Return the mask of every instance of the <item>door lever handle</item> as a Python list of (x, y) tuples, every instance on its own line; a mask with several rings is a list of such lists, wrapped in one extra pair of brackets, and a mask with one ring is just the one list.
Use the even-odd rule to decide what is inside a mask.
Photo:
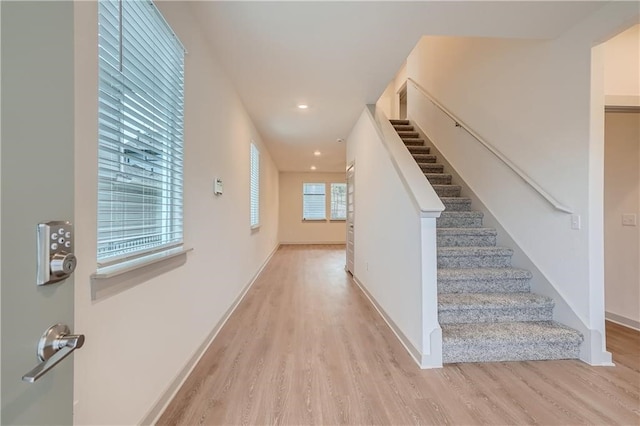
[(85, 339), (84, 335), (71, 335), (68, 326), (61, 324), (56, 324), (48, 329), (42, 336), (39, 341), (37, 355), (41, 363), (22, 377), (23, 381), (33, 383), (41, 377), (75, 350), (83, 346)]

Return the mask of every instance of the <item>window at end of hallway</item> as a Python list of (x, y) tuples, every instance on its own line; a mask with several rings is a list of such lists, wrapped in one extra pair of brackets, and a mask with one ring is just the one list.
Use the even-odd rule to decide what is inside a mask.
[(303, 221), (326, 220), (326, 183), (303, 183)]
[(331, 220), (346, 220), (346, 183), (331, 183), (331, 214), (330, 216)]
[(260, 208), (259, 204), (260, 180), (260, 153), (253, 141), (250, 145), (250, 225), (252, 229), (259, 227), (259, 218)]

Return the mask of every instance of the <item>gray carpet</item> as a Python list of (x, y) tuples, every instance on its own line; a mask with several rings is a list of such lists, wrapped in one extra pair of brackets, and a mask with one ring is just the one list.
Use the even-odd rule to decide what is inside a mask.
[(513, 252), (510, 248), (496, 246), (497, 230), (483, 227), (483, 214), (472, 209), (471, 200), (461, 196), (461, 187), (452, 182), (452, 177), (437, 160), (408, 120), (390, 120), (396, 130), (441, 199), (446, 208), (437, 222), (438, 304), (439, 321), (442, 328), (443, 340), (443, 363), (538, 360), (553, 359), (573, 359), (578, 357), (583, 336), (577, 331), (553, 321), (554, 300), (530, 292), (531, 273), (526, 270), (512, 267), (511, 260)]

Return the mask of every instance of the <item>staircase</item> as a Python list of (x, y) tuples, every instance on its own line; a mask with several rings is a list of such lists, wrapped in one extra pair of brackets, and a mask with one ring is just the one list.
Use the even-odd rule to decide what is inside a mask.
[(483, 213), (472, 210), (470, 198), (461, 197), (461, 186), (452, 183), (452, 175), (445, 173), (444, 167), (430, 151), (408, 120), (391, 120), (392, 124), (446, 207), (437, 221), (438, 312), (443, 338), (443, 363), (564, 359), (578, 358), (582, 335), (575, 330), (554, 322), (552, 318), (554, 303), (552, 299), (530, 292), (531, 271), (511, 267), (512, 249), (496, 246), (497, 230), (483, 227)]

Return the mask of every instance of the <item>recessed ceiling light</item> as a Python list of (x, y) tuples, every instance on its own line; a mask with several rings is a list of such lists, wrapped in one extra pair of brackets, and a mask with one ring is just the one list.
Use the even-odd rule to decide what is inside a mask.
[(314, 152), (314, 156), (320, 156), (321, 154), (322, 153), (318, 150), (317, 150), (315, 151)]
[(341, 138), (338, 138), (337, 141), (339, 143), (341, 143), (345, 141)]
[(300, 109), (308, 109), (308, 105), (304, 104), (299, 104), (298, 107)]
[(310, 169), (312, 170), (316, 170), (316, 166), (311, 166)]

